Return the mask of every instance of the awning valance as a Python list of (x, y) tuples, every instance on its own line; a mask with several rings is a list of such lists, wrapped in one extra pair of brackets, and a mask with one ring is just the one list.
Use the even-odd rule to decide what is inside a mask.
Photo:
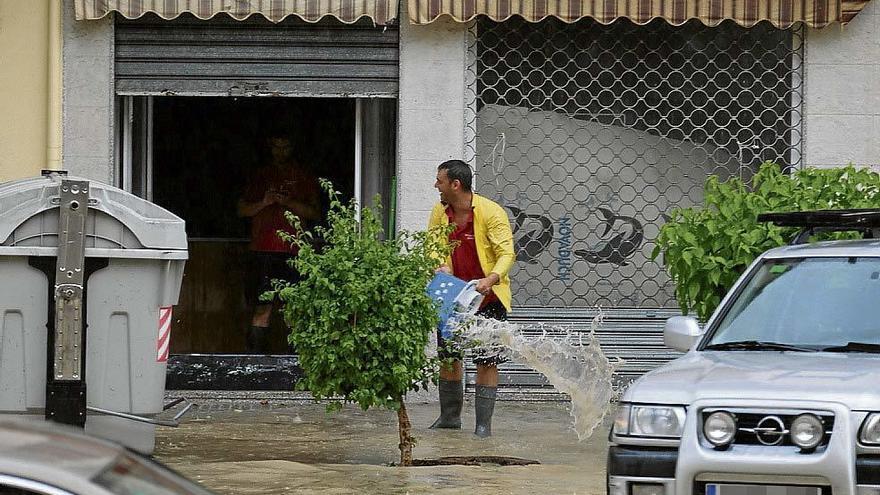
[(446, 14), (458, 22), (466, 22), (480, 15), (484, 15), (493, 20), (502, 21), (517, 14), (530, 22), (537, 22), (549, 17), (555, 17), (565, 22), (574, 22), (584, 18), (591, 18), (605, 25), (621, 18), (627, 18), (638, 24), (645, 24), (657, 18), (662, 18), (674, 25), (680, 25), (692, 19), (697, 19), (709, 26), (714, 26), (726, 20), (732, 20), (741, 25), (748, 27), (765, 20), (781, 28), (787, 28), (798, 22), (804, 22), (807, 26), (821, 28), (836, 22), (845, 24), (867, 5), (869, 0), (408, 0), (410, 21), (415, 24), (427, 24)]
[(398, 0), (75, 0), (76, 20), (86, 20), (99, 19), (113, 12), (130, 19), (138, 18), (147, 13), (154, 13), (164, 19), (173, 19), (184, 13), (189, 13), (200, 19), (208, 19), (224, 12), (236, 20), (242, 20), (252, 15), (258, 14), (273, 22), (279, 22), (290, 16), (296, 16), (308, 22), (316, 22), (327, 16), (332, 16), (345, 23), (353, 23), (363, 17), (371, 18), (376, 24), (385, 25), (395, 22), (398, 16)]

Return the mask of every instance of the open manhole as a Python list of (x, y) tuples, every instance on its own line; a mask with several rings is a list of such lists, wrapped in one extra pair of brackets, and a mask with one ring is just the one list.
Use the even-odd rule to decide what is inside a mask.
[(514, 457), (500, 456), (446, 456), (433, 459), (413, 459), (412, 466), (416, 467), (427, 466), (457, 465), (474, 466), (478, 466), (486, 464), (490, 464), (504, 466), (523, 466), (540, 464), (539, 461)]

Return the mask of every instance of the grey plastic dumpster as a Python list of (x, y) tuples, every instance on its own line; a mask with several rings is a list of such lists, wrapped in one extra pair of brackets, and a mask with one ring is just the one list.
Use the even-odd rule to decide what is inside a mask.
[[(177, 303), (187, 254), (187, 240), (184, 221), (160, 207), (117, 188), (89, 181), (88, 210), (81, 213), (84, 250), (83, 304), (72, 311), (72, 319), (85, 318), (84, 351), (79, 350), (85, 376), (72, 375), (83, 382), (83, 404), (110, 411), (149, 417), (163, 411), (163, 402), (171, 307)], [(54, 373), (53, 350), (47, 347), (60, 338), (54, 332), (53, 314), (58, 307), (56, 267), (59, 238), (67, 239), (69, 229), (59, 229), (62, 180), (85, 180), (53, 174), (46, 176), (0, 184), (0, 414), (24, 415), (36, 418), (52, 416), (47, 401), (62, 414), (71, 414), (65, 402), (55, 405)], [(153, 452), (155, 425), (91, 412), (79, 413), (87, 432), (117, 441), (144, 453)]]

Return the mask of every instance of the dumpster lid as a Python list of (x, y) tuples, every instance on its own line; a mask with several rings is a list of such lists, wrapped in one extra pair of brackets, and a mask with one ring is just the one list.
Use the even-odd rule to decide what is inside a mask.
[(50, 174), (45, 176), (25, 179), (0, 184), (0, 246), (57, 246), (57, 212), (60, 202), (59, 187), (63, 179), (89, 181), (89, 214), (86, 237), (91, 239), (88, 247), (98, 247), (122, 249), (142, 249), (187, 250), (187, 239), (184, 221), (165, 209), (125, 191), (100, 182), (78, 177)]

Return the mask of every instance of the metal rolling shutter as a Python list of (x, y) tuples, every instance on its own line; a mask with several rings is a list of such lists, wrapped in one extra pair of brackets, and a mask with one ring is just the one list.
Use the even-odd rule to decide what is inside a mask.
[(396, 97), (398, 90), (398, 28), (394, 26), (374, 26), (367, 18), (350, 25), (331, 19), (311, 24), (292, 17), (276, 25), (257, 15), (240, 22), (222, 15), (206, 22), (187, 15), (170, 22), (149, 14), (138, 20), (117, 19), (115, 57), (116, 93), (122, 95), (263, 96), (281, 96)]
[[(748, 29), (729, 21), (711, 28), (695, 20), (676, 27), (660, 19), (641, 26), (624, 19), (606, 26), (589, 18), (570, 25), (553, 18), (535, 24), (514, 17), (501, 23), (480, 19), (471, 26), (466, 93), (466, 160), (474, 165), (476, 190), (509, 210), (518, 258), (510, 274), (513, 291), (513, 320), (531, 328), (541, 323), (587, 331), (595, 308), (602, 307), (607, 319), (597, 335), (606, 354), (628, 360), (618, 373), (618, 383), (625, 383), (678, 355), (663, 348), (662, 330), (665, 318), (678, 313), (674, 286), (660, 261), (651, 257), (660, 228), (675, 208), (697, 205), (703, 201), (703, 184), (709, 176), (749, 178), (763, 161), (771, 160), (786, 168), (802, 165), (804, 27), (779, 29), (764, 21)], [(509, 388), (525, 390), (543, 386), (543, 377), (523, 367), (504, 365), (500, 382)]]

